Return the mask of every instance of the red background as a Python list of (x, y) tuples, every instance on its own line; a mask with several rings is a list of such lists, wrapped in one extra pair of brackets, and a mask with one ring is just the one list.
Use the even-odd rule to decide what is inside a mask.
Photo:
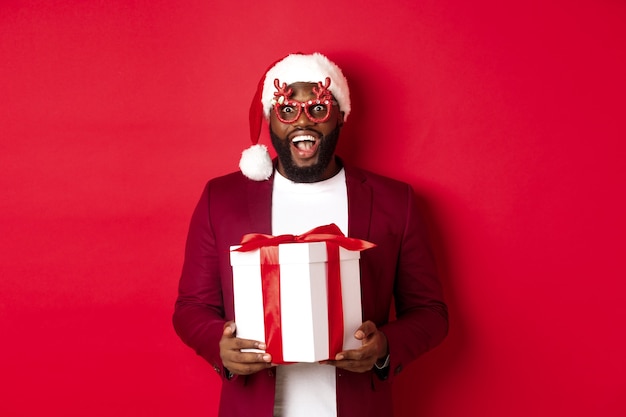
[(132, 1), (3, 1), (0, 7), (0, 384), (0, 416), (128, 416), (215, 415), (220, 382), (209, 366), (178, 340), (170, 323), (189, 217), (206, 179), (236, 169), (240, 151), (248, 145), (247, 110), (255, 87), (267, 64), (289, 52), (321, 50), (343, 67), (351, 82), (354, 110), (342, 134), (341, 153), (349, 162), (411, 182), (422, 197), (450, 307), (451, 333), (442, 345), (407, 368), (394, 387), (396, 416), (625, 416), (626, 368), (624, 235), (626, 231), (624, 116), (626, 89), (626, 3), (616, 0), (544, 2), (460, 1), (324, 1), (312, 3), (138, 0)]

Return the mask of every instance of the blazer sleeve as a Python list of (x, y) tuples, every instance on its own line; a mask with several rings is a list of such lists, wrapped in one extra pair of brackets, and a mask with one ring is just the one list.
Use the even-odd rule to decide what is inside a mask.
[(439, 344), (447, 336), (448, 326), (448, 314), (447, 307), (443, 300), (442, 288), (438, 275), (425, 224), (419, 213), (414, 193), (411, 187), (407, 183), (403, 218), (404, 222), (396, 268), (393, 293), (396, 319), (387, 323), (379, 329), (387, 336), (390, 356), (389, 381), (402, 370), (405, 365)]
[(224, 370), (219, 351), (219, 342), (222, 336), (225, 319), (218, 254), (216, 247), (216, 241), (209, 214), (210, 182), (205, 188), (193, 213), (191, 220), (185, 248), (185, 256), (173, 318), (174, 328), (183, 342), (195, 350), (198, 354), (209, 362), (217, 373), (223, 377), (227, 377), (228, 373)]

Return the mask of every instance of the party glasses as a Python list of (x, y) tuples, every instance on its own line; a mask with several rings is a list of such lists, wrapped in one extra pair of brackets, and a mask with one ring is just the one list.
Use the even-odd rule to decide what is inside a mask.
[(280, 87), (279, 79), (274, 79), (274, 85), (278, 91), (274, 93), (274, 99), (272, 99), (273, 108), (278, 119), (283, 123), (290, 124), (296, 122), (300, 117), (303, 110), (310, 121), (316, 123), (323, 123), (327, 121), (331, 114), (333, 104), (338, 104), (333, 100), (332, 95), (328, 89), (330, 85), (330, 78), (327, 77), (323, 86), (321, 82), (318, 82), (317, 87), (313, 87), (312, 91), (316, 96), (316, 98), (303, 102), (289, 99), (294, 91), (284, 83)]

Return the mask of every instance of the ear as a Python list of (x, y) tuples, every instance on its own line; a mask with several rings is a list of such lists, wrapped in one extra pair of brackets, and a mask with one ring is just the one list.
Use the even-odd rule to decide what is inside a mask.
[(340, 111), (338, 115), (338, 119), (337, 124), (339, 127), (342, 127), (344, 123), (345, 113), (342, 111)]

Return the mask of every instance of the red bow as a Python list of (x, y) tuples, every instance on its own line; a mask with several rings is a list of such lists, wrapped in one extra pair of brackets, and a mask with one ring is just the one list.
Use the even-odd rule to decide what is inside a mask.
[(360, 251), (377, 246), (373, 243), (358, 239), (346, 237), (335, 223), (317, 227), (300, 235), (292, 235), (288, 234), (276, 236), (261, 234), (248, 234), (244, 235), (241, 241), (242, 246), (234, 250), (241, 252), (251, 251), (262, 247), (275, 246), (285, 243), (320, 242), (333, 242), (348, 250), (356, 251)]

